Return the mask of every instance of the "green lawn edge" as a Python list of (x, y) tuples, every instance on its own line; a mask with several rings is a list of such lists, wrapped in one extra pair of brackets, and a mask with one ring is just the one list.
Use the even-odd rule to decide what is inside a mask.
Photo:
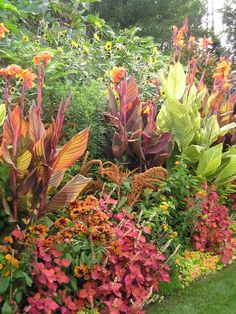
[(186, 314), (236, 314), (236, 264), (235, 262), (218, 272), (194, 283), (188, 287), (180, 290), (167, 298), (161, 303), (154, 303), (148, 307), (146, 313), (149, 314)]

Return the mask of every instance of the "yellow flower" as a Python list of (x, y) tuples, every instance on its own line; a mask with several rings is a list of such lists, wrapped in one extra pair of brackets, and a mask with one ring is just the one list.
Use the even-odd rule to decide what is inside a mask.
[(96, 27), (101, 28), (102, 28), (102, 26), (101, 22), (97, 21), (96, 20), (95, 25)]
[(7, 263), (12, 265), (16, 268), (19, 268), (19, 261), (13, 257), (11, 256), (13, 255), (8, 254), (6, 255), (5, 256), (6, 261), (7, 259)]
[(144, 115), (145, 114), (150, 114), (150, 111), (151, 109), (149, 105), (143, 110)]
[(101, 40), (98, 34), (97, 33), (93, 33), (95, 34), (93, 35), (95, 40), (100, 41)]
[(107, 50), (111, 50), (112, 48), (112, 42), (110, 41), (106, 43), (104, 47), (106, 51)]
[(104, 94), (107, 98), (109, 94), (109, 89), (106, 89), (104, 92)]
[(0, 270), (2, 270), (3, 266), (0, 262)]
[(86, 51), (87, 55), (90, 51), (90, 50), (87, 46), (83, 45), (83, 49), (85, 53)]
[(4, 242), (13, 243), (13, 238), (11, 236), (7, 236), (3, 238), (3, 240)]
[(204, 191), (198, 191), (198, 194), (202, 196), (206, 196), (208, 194)]
[(179, 165), (180, 163), (180, 161), (176, 161), (175, 164), (175, 165)]
[(157, 60), (157, 58), (152, 56), (151, 58), (150, 56), (150, 64), (152, 65), (156, 64)]
[(164, 98), (165, 97), (165, 93), (162, 89), (160, 92), (160, 96)]
[(161, 200), (164, 201), (166, 201), (166, 197), (165, 196), (161, 196)]
[(175, 263), (176, 265), (180, 266), (181, 265), (180, 260), (179, 258), (176, 258)]
[(48, 34), (44, 33), (46, 34), (43, 35), (44, 39), (48, 39)]
[(163, 224), (162, 226), (164, 231), (168, 231), (169, 227), (167, 224)]
[(161, 209), (166, 210), (170, 207), (169, 206), (166, 202), (162, 202), (160, 206)]
[(78, 42), (77, 42), (73, 40), (71, 42), (72, 47), (77, 48), (78, 48), (79, 45)]
[(173, 239), (177, 237), (178, 233), (174, 231), (173, 233), (168, 236), (170, 239)]
[(158, 47), (154, 47), (153, 52), (153, 54), (157, 55), (159, 52), (157, 48)]
[(25, 36), (22, 36), (23, 41), (28, 42), (29, 42), (29, 37), (27, 35), (23, 35)]

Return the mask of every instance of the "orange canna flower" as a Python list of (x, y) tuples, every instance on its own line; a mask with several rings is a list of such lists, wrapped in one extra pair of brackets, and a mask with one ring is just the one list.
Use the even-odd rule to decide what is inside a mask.
[(123, 67), (114, 67), (112, 71), (112, 78), (113, 82), (117, 84), (120, 83), (121, 79), (125, 77), (126, 73), (126, 69)]
[(28, 69), (21, 71), (20, 77), (22, 78), (26, 85), (28, 89), (33, 88), (35, 84), (34, 81), (36, 79), (36, 75), (33, 73)]
[(200, 46), (204, 49), (208, 49), (209, 45), (212, 45), (213, 43), (213, 41), (205, 36), (204, 36), (201, 42)]
[(9, 32), (9, 31), (4, 24), (5, 23), (0, 23), (0, 38), (4, 38), (5, 37), (5, 33)]
[(53, 57), (53, 54), (51, 52), (47, 51), (42, 51), (44, 52), (40, 52), (34, 56), (33, 61), (35, 65), (41, 64), (39, 63), (43, 61), (46, 66), (48, 62), (50, 62)]

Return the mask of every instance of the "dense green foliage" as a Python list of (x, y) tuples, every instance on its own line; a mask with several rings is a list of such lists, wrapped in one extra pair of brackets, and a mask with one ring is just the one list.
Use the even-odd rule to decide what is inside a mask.
[(190, 30), (194, 30), (194, 34), (200, 34), (202, 31), (202, 27), (200, 22), (206, 12), (206, 1), (202, 0), (201, 1), (191, 0), (186, 1), (184, 0), (170, 0), (164, 1), (160, 0), (156, 1), (148, 0), (120, 0), (116, 1), (110, 0), (104, 0), (95, 4), (91, 7), (95, 12), (99, 12), (101, 16), (107, 21), (111, 23), (114, 27), (123, 29), (128, 27), (137, 26), (140, 28), (140, 35), (152, 35), (158, 43), (165, 47), (170, 47), (171, 41), (171, 29), (173, 24), (180, 25), (187, 15), (189, 19)]

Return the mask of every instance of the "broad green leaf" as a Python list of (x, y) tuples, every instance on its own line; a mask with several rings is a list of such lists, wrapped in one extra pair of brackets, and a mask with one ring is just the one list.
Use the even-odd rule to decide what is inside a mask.
[(229, 158), (227, 158), (223, 164), (222, 170), (221, 170), (216, 179), (216, 182), (219, 183), (225, 183), (230, 181), (234, 179), (236, 175), (236, 155)]
[(218, 139), (219, 135), (219, 130), (220, 130), (216, 115), (213, 115), (209, 117), (206, 122), (206, 126), (204, 130), (203, 131), (201, 144), (207, 146), (205, 147), (210, 147), (211, 144)]
[(12, 314), (14, 313), (12, 308), (8, 299), (6, 299), (1, 309), (1, 313), (4, 314)]
[(197, 175), (203, 176), (204, 177), (208, 177), (214, 174), (217, 170), (221, 164), (222, 156), (222, 154), (223, 144), (221, 143), (205, 151), (202, 151), (200, 155), (200, 158), (197, 170)]
[(49, 202), (47, 206), (47, 211), (53, 211), (58, 210), (68, 205), (68, 204), (76, 199), (80, 193), (91, 180), (91, 178), (86, 178), (81, 175), (77, 175), (63, 187)]
[(86, 128), (77, 134), (66, 144), (65, 144), (59, 152), (55, 160), (53, 167), (54, 171), (57, 170), (65, 170), (67, 169), (74, 164), (74, 162), (78, 160), (83, 154), (87, 146), (88, 140), (88, 129)]
[(5, 104), (1, 104), (0, 107), (0, 127), (4, 122), (6, 114), (6, 108)]
[(172, 97), (177, 99), (177, 100), (181, 99), (184, 93), (186, 85), (185, 81), (186, 79), (185, 73), (182, 65), (179, 62), (172, 66), (170, 68), (168, 79), (168, 90)]
[(196, 145), (192, 145), (188, 147), (183, 151), (183, 154), (191, 160), (191, 162), (195, 163), (199, 161), (201, 152), (202, 150), (203, 152), (204, 148), (203, 146)]
[(10, 277), (0, 277), (0, 295), (4, 294), (7, 290), (9, 288), (10, 282)]

